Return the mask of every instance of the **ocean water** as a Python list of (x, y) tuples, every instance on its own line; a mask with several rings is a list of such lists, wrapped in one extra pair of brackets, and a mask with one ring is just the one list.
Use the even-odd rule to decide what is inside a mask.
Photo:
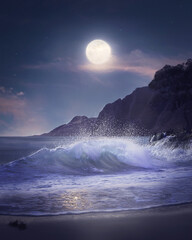
[(87, 212), (119, 211), (141, 209), (165, 205), (184, 203), (192, 201), (192, 148), (185, 149), (168, 147), (165, 142), (169, 139), (164, 139), (160, 141), (155, 145), (149, 145), (149, 137), (99, 138), (42, 137), (0, 137), (0, 214), (21, 215), (44, 215), (75, 214)]

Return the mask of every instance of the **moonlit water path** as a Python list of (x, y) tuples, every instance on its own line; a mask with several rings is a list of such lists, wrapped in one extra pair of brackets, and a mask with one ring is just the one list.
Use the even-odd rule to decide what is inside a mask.
[[(147, 208), (155, 206), (189, 202), (192, 201), (192, 150), (174, 149), (166, 147), (165, 140), (161, 141), (155, 146), (148, 145), (148, 138), (140, 138), (94, 138), (84, 139), (62, 138), (0, 138), (1, 145), (0, 152), (0, 161), (3, 163), (0, 167), (0, 214), (48, 215), (101, 211), (118, 211)], [(15, 161), (13, 161), (15, 153), (19, 154), (19, 160), (15, 156)]]

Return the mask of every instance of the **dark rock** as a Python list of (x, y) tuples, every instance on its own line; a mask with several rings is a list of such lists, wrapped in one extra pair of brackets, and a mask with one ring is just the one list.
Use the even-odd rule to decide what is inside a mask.
[(9, 226), (16, 227), (18, 227), (19, 222), (17, 221), (19, 220), (17, 220), (9, 222)]
[[(162, 141), (164, 141), (163, 144), (165, 146), (171, 148), (175, 148), (180, 147), (186, 149), (191, 147), (192, 139), (192, 132), (186, 132), (186, 131), (174, 133), (173, 131), (169, 131), (167, 132), (166, 132), (155, 134), (151, 137), (149, 141), (151, 144), (155, 144), (162, 140)], [(163, 140), (161, 139), (166, 139), (166, 141)]]
[(19, 230), (24, 230), (28, 227), (27, 226), (24, 222), (20, 222), (18, 225)]
[(149, 87), (156, 90), (160, 90), (164, 92), (170, 91), (172, 92), (185, 91), (192, 87), (192, 59), (188, 59), (186, 63), (176, 65), (176, 66), (165, 65), (162, 69), (156, 72), (154, 78), (149, 85)]
[(153, 134), (157, 132), (166, 132), (172, 129), (177, 132), (181, 132), (184, 128), (188, 133), (192, 128), (192, 59), (190, 59), (185, 63), (174, 66), (167, 65), (157, 72), (148, 87), (137, 88), (134, 92), (122, 99), (119, 99), (112, 103), (107, 104), (99, 114), (98, 118), (88, 118), (85, 116), (79, 116), (75, 117), (67, 124), (65, 124), (53, 130), (49, 133), (44, 135), (53, 136), (70, 136), (79, 135), (83, 136), (100, 135), (126, 135), (135, 134), (139, 135), (148, 134)]
[(9, 222), (9, 226), (17, 228), (20, 230), (24, 230), (28, 227), (27, 226), (24, 222), (16, 220), (14, 221)]
[(166, 132), (162, 132), (164, 133), (159, 133), (155, 134), (150, 138), (149, 142), (152, 143), (160, 140), (166, 137), (167, 136)]
[(123, 135), (131, 133), (142, 134), (167, 131), (172, 128), (179, 132), (185, 129), (189, 132), (192, 127), (192, 60), (190, 59), (185, 63), (174, 66), (167, 65), (156, 73), (153, 80), (151, 82), (148, 87), (138, 88), (131, 94), (122, 99), (120, 99), (111, 104), (107, 104), (98, 116), (99, 133), (107, 131), (111, 133), (111, 135), (115, 135), (118, 133)]

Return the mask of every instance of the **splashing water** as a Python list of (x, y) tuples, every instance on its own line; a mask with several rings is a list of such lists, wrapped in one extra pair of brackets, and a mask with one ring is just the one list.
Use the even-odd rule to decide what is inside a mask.
[[(58, 214), (76, 213), (98, 211), (112, 211), (132, 209), (138, 209), (169, 204), (188, 202), (192, 200), (192, 190), (191, 186), (192, 174), (192, 161), (191, 148), (185, 150), (181, 148), (172, 149), (166, 146), (166, 138), (153, 146), (149, 145), (146, 138), (93, 138), (77, 140), (67, 138), (59, 139), (54, 139), (56, 147), (44, 145), (42, 139), (38, 150), (33, 153), (14, 161), (0, 165), (0, 213), (7, 214), (20, 214), (35, 215)], [(32, 143), (38, 145), (39, 139), (34, 139)], [(21, 140), (28, 143), (32, 140), (26, 138)]]

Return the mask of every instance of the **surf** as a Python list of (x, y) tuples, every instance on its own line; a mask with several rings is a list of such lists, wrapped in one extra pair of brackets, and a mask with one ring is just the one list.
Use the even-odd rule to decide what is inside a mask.
[(105, 174), (123, 172), (127, 172), (135, 170), (148, 169), (157, 167), (159, 160), (154, 161), (153, 157), (150, 155), (150, 151), (146, 147), (139, 144), (129, 139), (115, 139), (100, 138), (96, 139), (89, 139), (78, 141), (72, 144), (66, 145), (61, 145), (51, 149), (47, 148), (43, 148), (32, 154), (10, 163), (6, 165), (6, 167), (15, 171), (23, 169), (23, 173), (27, 171), (27, 168), (33, 171), (40, 171), (46, 173), (75, 174), (82, 174), (86, 175), (93, 174)]
[(34, 172), (66, 174), (80, 174), (84, 175), (97, 174), (108, 174), (113, 173), (152, 169), (159, 169), (169, 167), (173, 167), (182, 164), (188, 164), (192, 163), (191, 159), (192, 149), (185, 150), (181, 148), (173, 149), (166, 147), (166, 139), (161, 140), (157, 144), (153, 146), (146, 142), (142, 143), (132, 139), (110, 138), (98, 138), (96, 139), (93, 138), (89, 139), (78, 140), (71, 144), (60, 145), (53, 148), (43, 148), (30, 155), (9, 163), (4, 166), (8, 170), (12, 169), (12, 171), (19, 172), (23, 171), (29, 173), (28, 169), (33, 173)]
[[(166, 143), (167, 139), (163, 139), (154, 145), (150, 144), (147, 137), (134, 137), (130, 138), (85, 138), (72, 140), (67, 138), (55, 140), (56, 145), (49, 147), (41, 143), (39, 150), (33, 152), (33, 153), (11, 162), (0, 165), (0, 214), (42, 215), (51, 214), (55, 215), (72, 213), (73, 214), (96, 211), (121, 211), (135, 209), (140, 209), (170, 204), (183, 203), (192, 201), (192, 196), (191, 183), (192, 179), (191, 148), (185, 149), (179, 148), (171, 148)], [(31, 143), (29, 139), (24, 139), (28, 144)]]

